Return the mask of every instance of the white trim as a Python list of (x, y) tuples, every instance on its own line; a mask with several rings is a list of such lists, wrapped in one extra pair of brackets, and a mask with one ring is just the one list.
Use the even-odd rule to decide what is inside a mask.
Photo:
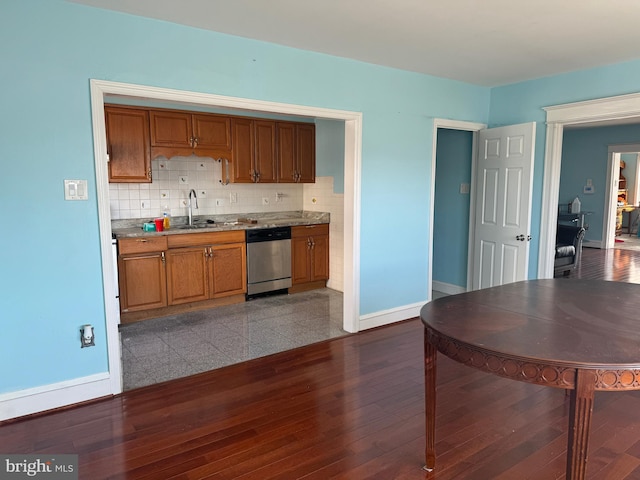
[(112, 386), (109, 373), (102, 373), (76, 379), (38, 387), (8, 393), (0, 395), (0, 421), (23, 416), (93, 399), (110, 395)]
[(617, 211), (617, 194), (619, 182), (620, 158), (620, 154), (625, 153), (636, 153), (640, 151), (640, 144), (636, 143), (629, 143), (627, 144), (617, 144), (608, 146), (607, 178), (606, 185), (605, 200), (603, 212), (609, 212), (603, 216), (603, 220), (602, 243), (606, 249), (613, 248), (615, 243), (616, 217)]
[(640, 117), (640, 93), (602, 98), (581, 102), (545, 107), (547, 126), (547, 130), (544, 165), (539, 257), (538, 262), (538, 278), (553, 278), (553, 259), (555, 247), (555, 233), (557, 220), (559, 185), (561, 162), (563, 131), (565, 126), (619, 120)]
[(425, 300), (420, 302), (404, 306), (378, 312), (361, 316), (360, 319), (360, 331), (382, 326), (389, 325), (401, 321), (417, 317), (420, 315), (420, 309), (429, 301)]
[(453, 295), (468, 292), (467, 288), (460, 286), (443, 282), (433, 281), (433, 286), (432, 290), (444, 293), (449, 295)]
[[(94, 154), (96, 170), (96, 179), (105, 299), (116, 297), (113, 289), (115, 274), (109, 257), (111, 236), (110, 214), (108, 198), (108, 175), (104, 147), (106, 140), (104, 121), (104, 95), (112, 95), (175, 102), (179, 104), (203, 105), (263, 112), (341, 120), (345, 121), (345, 143), (344, 262), (344, 305), (343, 328), (350, 333), (359, 331), (360, 268), (359, 249), (360, 238), (362, 123), (362, 112), (356, 112), (273, 102), (162, 88), (90, 79), (92, 116), (94, 132)], [(122, 391), (118, 328), (119, 316), (115, 303), (105, 300), (107, 337), (109, 353), (112, 393), (118, 393)]]
[(432, 145), (431, 179), (430, 190), (430, 209), (429, 226), (428, 255), (428, 282), (427, 301), (432, 301), (433, 279), (433, 251), (434, 229), (435, 197), (436, 164), (437, 142), (437, 132), (438, 128), (443, 128), (473, 132), (472, 159), (471, 157), (472, 169), (471, 174), (470, 197), (469, 240), (468, 247), (469, 249), (467, 271), (467, 288), (470, 289), (473, 264), (471, 256), (472, 252), (475, 218), (474, 212), (475, 208), (474, 191), (475, 193), (475, 172), (477, 160), (477, 132), (486, 128), (486, 124), (464, 121), (460, 121), (447, 119), (433, 118)]

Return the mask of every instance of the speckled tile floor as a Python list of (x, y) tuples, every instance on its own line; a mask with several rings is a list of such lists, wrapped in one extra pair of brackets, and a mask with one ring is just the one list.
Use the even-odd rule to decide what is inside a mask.
[(123, 379), (124, 391), (233, 364), (347, 334), (342, 328), (343, 316), (342, 293), (328, 288), (290, 295), (280, 295), (255, 299), (248, 302), (206, 310), (148, 320), (120, 326), (122, 351)]

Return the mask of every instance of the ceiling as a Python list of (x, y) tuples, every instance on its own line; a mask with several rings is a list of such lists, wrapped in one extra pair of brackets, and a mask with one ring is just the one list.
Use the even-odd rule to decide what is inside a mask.
[(461, 81), (483, 86), (496, 86), (640, 58), (640, 2), (634, 0), (319, 0), (69, 0), (75, 3), (98, 7), (297, 48)]

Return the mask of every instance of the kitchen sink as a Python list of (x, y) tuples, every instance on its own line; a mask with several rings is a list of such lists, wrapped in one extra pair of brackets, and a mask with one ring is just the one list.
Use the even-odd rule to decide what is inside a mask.
[(183, 225), (179, 225), (171, 227), (172, 229), (179, 230), (190, 230), (194, 229), (211, 228), (215, 228), (216, 226), (215, 224), (211, 224), (205, 223), (203, 224)]

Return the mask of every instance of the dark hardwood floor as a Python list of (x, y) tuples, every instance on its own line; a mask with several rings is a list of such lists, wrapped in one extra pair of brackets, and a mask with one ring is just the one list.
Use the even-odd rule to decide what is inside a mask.
[[(435, 473), (422, 472), (424, 445), (423, 329), (419, 320), (415, 319), (173, 381), (132, 390), (111, 398), (0, 424), (0, 453), (35, 453), (78, 454), (80, 479), (355, 479), (407, 479), (540, 480), (564, 478), (569, 403), (563, 390), (516, 382), (468, 368), (439, 355), (436, 435), (437, 465)], [(587, 471), (587, 479), (640, 479), (640, 392), (610, 393), (596, 395)], [(611, 280), (638, 281), (635, 264), (640, 265), (640, 252), (612, 253), (610, 258), (595, 250), (584, 254), (583, 266), (571, 275), (611, 275)], [(619, 270), (597, 265), (603, 258), (620, 266)]]

